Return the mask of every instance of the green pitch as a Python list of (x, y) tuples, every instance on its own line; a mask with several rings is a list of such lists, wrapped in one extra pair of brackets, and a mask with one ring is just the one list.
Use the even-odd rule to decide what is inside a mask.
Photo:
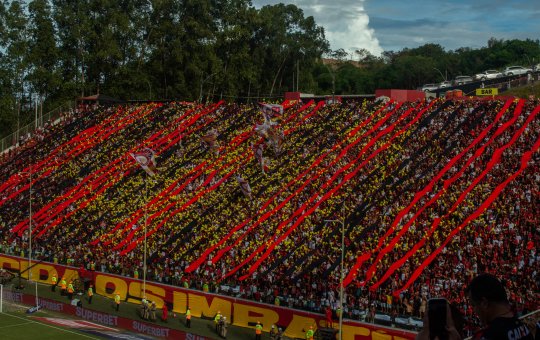
[[(41, 331), (44, 328), (49, 328), (48, 326), (39, 322), (37, 326), (41, 330), (32, 331), (32, 335), (26, 336), (27, 328), (29, 330), (33, 325), (29, 323), (19, 327), (14, 325), (32, 321), (37, 322), (31, 318), (26, 318), (26, 314), (20, 313), (14, 315), (25, 319), (23, 320), (0, 314), (0, 339), (53, 339), (58, 340), (58, 338)], [(179, 315), (175, 318), (170, 311), (167, 324), (161, 321), (149, 322), (159, 326), (163, 326), (202, 336), (208, 339), (221, 339), (215, 332), (213, 320), (202, 318), (192, 318), (192, 327), (188, 329), (185, 325), (185, 315)], [(120, 311), (116, 311), (112, 300), (99, 295), (95, 295), (91, 305), (88, 305), (86, 296), (76, 296), (82, 301), (83, 307), (92, 309), (98, 311), (120, 316), (135, 320), (142, 320), (139, 315), (139, 306), (134, 304), (123, 302), (120, 306)], [(255, 338), (255, 332), (253, 329), (231, 326), (228, 329), (227, 339), (242, 340), (251, 340)], [(68, 303), (68, 298), (60, 296), (59, 290), (51, 292), (51, 286), (38, 284), (37, 289), (40, 297)], [(64, 339), (97, 339), (96, 336), (78, 332), (76, 334), (68, 333), (75, 330), (69, 329), (69, 332), (63, 332)], [(33, 314), (33, 316), (50, 316), (73, 319), (75, 317), (64, 314), (43, 310), (44, 311)], [(28, 284), (25, 280), (21, 280), (24, 286), (23, 292), (29, 294), (34, 294), (36, 288), (35, 283)], [(269, 334), (264, 332), (261, 340), (266, 340), (270, 339)], [(10, 328), (17, 328), (19, 332), (10, 330)], [(161, 317), (161, 311), (158, 311), (157, 317)], [(6, 337), (3, 336), (4, 331), (8, 332)], [(22, 335), (21, 329), (24, 333), (24, 338)], [(15, 337), (10, 335), (15, 333)], [(5, 328), (1, 326), (10, 326)]]
[[(32, 317), (24, 313), (15, 313), (0, 313), (0, 332), (2, 340), (25, 340), (48, 339), (86, 339), (101, 339), (101, 338), (84, 334), (71, 329), (67, 329), (38, 322), (32, 319)], [(31, 316), (46, 316), (46, 314), (40, 313), (36, 313)]]

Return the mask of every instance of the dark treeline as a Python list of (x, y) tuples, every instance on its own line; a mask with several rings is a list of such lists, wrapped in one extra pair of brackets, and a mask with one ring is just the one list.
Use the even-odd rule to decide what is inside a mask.
[(451, 80), (460, 75), (467, 75), (471, 76), (489, 69), (495, 69), (502, 70), (505, 66), (518, 65), (530, 67), (540, 62), (540, 40), (507, 40), (491, 38), (483, 48), (475, 49), (465, 47), (447, 51), (440, 45), (431, 43), (412, 49), (406, 48), (400, 51), (386, 51), (379, 57), (375, 57), (365, 50), (358, 50), (352, 55), (348, 55), (343, 51), (333, 51), (334, 55), (360, 62), (361, 67), (354, 67), (353, 63), (341, 63), (336, 76), (336, 93), (371, 93), (378, 88), (391, 88), (414, 89), (426, 83), (439, 83), (445, 80)]
[(255, 9), (249, 0), (36, 0), (27, 2), (0, 0), (0, 94), (0, 121), (1, 136), (16, 129), (18, 115), (26, 123), (32, 119), (30, 104), (36, 98), (44, 103), (44, 112), (82, 95), (101, 93), (122, 99), (173, 99), (198, 100), (202, 95), (223, 98), (253, 97), (282, 95), (283, 90), (292, 86), (298, 68), (302, 73), (301, 81), (306, 90), (316, 91), (317, 84), (312, 75), (315, 64), (330, 49), (323, 28), (317, 25), (312, 17), (305, 17), (302, 10), (293, 5), (276, 5)]
[[(301, 9), (293, 5), (277, 5), (254, 8), (250, 0), (52, 0), (14, 1), (0, 0), (0, 136), (4, 136), (33, 120), (32, 105), (36, 100), (42, 103), (44, 113), (80, 96), (101, 93), (121, 99), (179, 99), (186, 100), (213, 99), (243, 99), (257, 97), (272, 98), (297, 89), (310, 93), (331, 93), (334, 85), (336, 94), (373, 93), (376, 88), (415, 88), (424, 83), (443, 80), (441, 74), (448, 74), (448, 78), (513, 64), (529, 64), (540, 58), (539, 41), (503, 40), (490, 39), (487, 47), (480, 49), (463, 48), (447, 52), (440, 45), (430, 44), (397, 52), (390, 51), (376, 57), (365, 50), (358, 50), (350, 56), (343, 50), (331, 51), (322, 27), (317, 25), (313, 17), (305, 17)], [(329, 66), (321, 62), (323, 55), (338, 61)]]

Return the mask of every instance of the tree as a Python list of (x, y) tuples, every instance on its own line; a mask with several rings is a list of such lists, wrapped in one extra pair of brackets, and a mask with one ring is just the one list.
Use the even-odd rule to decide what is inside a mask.
[(335, 59), (340, 60), (338, 61), (343, 62), (346, 58), (348, 54), (343, 48), (341, 48), (336, 50), (335, 50), (330, 53), (330, 56)]
[(84, 95), (86, 83), (85, 72), (89, 53), (87, 47), (87, 32), (91, 30), (90, 18), (88, 14), (89, 0), (52, 0), (53, 6), (53, 15), (55, 23), (59, 52), (59, 57), (58, 61), (60, 73), (62, 80), (60, 87), (58, 96), (67, 99), (80, 95)]
[(150, 19), (152, 8), (150, 1), (144, 0), (132, 0), (130, 1), (119, 1), (109, 9), (110, 13), (107, 17), (110, 24), (110, 39), (115, 43), (110, 46), (113, 52), (109, 57), (110, 68), (102, 73), (99, 85), (101, 91), (120, 98), (140, 98), (153, 99), (152, 87), (157, 88), (149, 74), (144, 69), (144, 63), (148, 60), (150, 35), (154, 32)]
[(264, 6), (259, 10), (260, 28), (255, 35), (255, 40), (261, 50), (259, 54), (263, 58), (261, 69), (267, 72), (263, 81), (272, 96), (275, 89), (282, 90), (287, 88), (285, 84), (292, 84), (292, 76), (298, 60), (302, 60), (302, 67), (304, 74), (309, 72), (316, 60), (329, 51), (323, 28), (316, 25), (312, 17), (305, 18), (301, 9), (293, 5), (278, 4), (273, 6)]
[(422, 85), (426, 79), (428, 79), (433, 73), (434, 66), (435, 64), (433, 59), (429, 57), (419, 56), (404, 56), (397, 59), (395, 66), (400, 78), (399, 85), (403, 88), (413, 89)]
[(10, 68), (8, 68), (7, 57), (3, 51), (7, 46), (8, 31), (7, 20), (7, 4), (3, 2), (0, 2), (0, 93), (3, 95), (0, 95), (0, 136), (4, 136), (10, 133), (14, 124), (15, 100), (13, 93), (12, 80), (12, 74)]
[[(211, 77), (218, 88), (214, 90), (231, 97), (242, 96), (250, 96), (252, 90), (258, 82), (260, 69), (255, 56), (258, 51), (255, 45), (253, 32), (257, 29), (258, 20), (256, 10), (250, 6), (250, 2), (245, 0), (236, 0), (232, 1), (222, 0), (215, 3), (213, 15), (216, 29), (215, 49), (216, 61), (210, 65), (211, 69), (205, 70), (205, 78)], [(232, 73), (225, 70), (237, 70)]]
[(29, 17), (29, 29), (30, 40), (28, 44), (28, 60), (29, 72), (28, 77), (29, 85), (33, 92), (37, 94), (41, 101), (45, 100), (49, 94), (56, 92), (60, 81), (60, 76), (57, 71), (58, 50), (55, 41), (55, 34), (50, 7), (48, 1), (44, 0), (34, 0), (28, 5)]
[(5, 25), (3, 32), (3, 45), (5, 52), (1, 61), (1, 69), (7, 70), (3, 75), (7, 79), (3, 87), (9, 91), (6, 98), (2, 99), (5, 109), (9, 111), (7, 122), (16, 122), (16, 124), (10, 124), (10, 130), (17, 129), (25, 124), (30, 122), (31, 117), (28, 113), (28, 106), (30, 103), (27, 77), (29, 69), (26, 54), (28, 49), (29, 37), (29, 33), (27, 29), (28, 23), (28, 18), (25, 12), (25, 3), (21, 1), (11, 1), (8, 8), (4, 3), (3, 10), (3, 21)]

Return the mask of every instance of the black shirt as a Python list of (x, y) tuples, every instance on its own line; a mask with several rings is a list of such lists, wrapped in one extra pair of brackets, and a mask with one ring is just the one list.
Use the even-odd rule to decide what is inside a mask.
[(525, 324), (515, 317), (507, 318), (503, 317), (499, 317), (491, 321), (490, 325), (474, 335), (474, 339), (483, 340), (535, 340), (530, 330)]

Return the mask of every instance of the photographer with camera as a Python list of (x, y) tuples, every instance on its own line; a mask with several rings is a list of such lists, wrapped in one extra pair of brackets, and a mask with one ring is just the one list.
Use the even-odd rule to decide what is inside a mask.
[(493, 275), (485, 273), (479, 275), (471, 281), (470, 285), (467, 287), (466, 292), (473, 310), (485, 327), (476, 334), (472, 339), (493, 340), (534, 340), (533, 336), (530, 330), (524, 323), (514, 316), (503, 284)]
[(417, 335), (416, 340), (460, 340), (462, 339), (460, 331), (456, 327), (456, 323), (461, 323), (454, 320), (460, 314), (457, 311), (453, 313), (449, 303), (446, 299), (440, 298), (435, 299), (430, 299), (427, 304), (427, 313), (424, 317), (423, 322), (423, 328)]

